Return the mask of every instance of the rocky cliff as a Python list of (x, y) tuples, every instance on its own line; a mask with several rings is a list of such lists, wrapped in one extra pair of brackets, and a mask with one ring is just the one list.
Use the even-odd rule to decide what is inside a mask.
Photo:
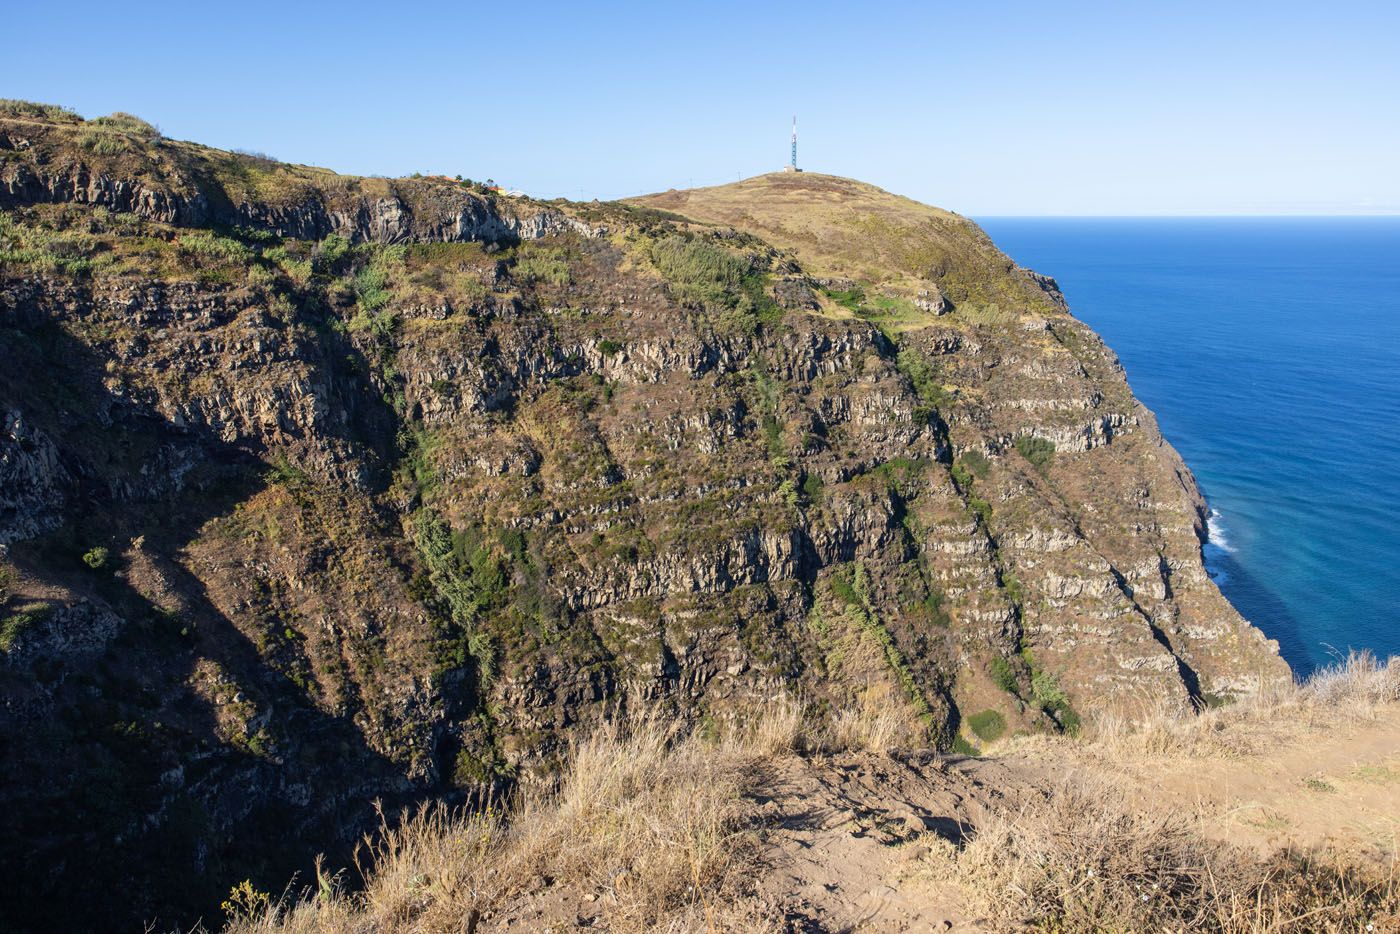
[(363, 179), (165, 140), (125, 116), (106, 123), (14, 108), (0, 119), (0, 676), (0, 862), (9, 881), (0, 911), (16, 927), (193, 921), (244, 877), (276, 890), (318, 850), (338, 858), (372, 817), (372, 801), (465, 800), (548, 775), (573, 727), (643, 704), (702, 725), (784, 689), (820, 709), (890, 690), (938, 744), (968, 751), (1008, 731), (1075, 730), (1086, 713), (1123, 704), (1209, 705), (1288, 674), (1273, 645), (1235, 614), (1202, 569), (1203, 504), (1190, 474), (1130, 392), (1115, 356), (1069, 312), (1054, 281), (1016, 267), (969, 221), (849, 180), (782, 174), (622, 204), (540, 203), (445, 179)]

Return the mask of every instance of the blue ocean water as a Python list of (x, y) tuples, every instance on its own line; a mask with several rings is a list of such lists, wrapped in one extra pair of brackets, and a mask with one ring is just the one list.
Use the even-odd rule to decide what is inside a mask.
[(1214, 512), (1206, 566), (1238, 610), (1280, 643), (1285, 659), (1302, 675), (1353, 647), (1400, 655), (1400, 218), (1043, 219), (987, 218), (978, 221), (1002, 249), (1020, 264), (1057, 278), (1075, 315), (1095, 329), (1120, 356), (1136, 395), (1157, 414), (1162, 430), (1193, 470)]

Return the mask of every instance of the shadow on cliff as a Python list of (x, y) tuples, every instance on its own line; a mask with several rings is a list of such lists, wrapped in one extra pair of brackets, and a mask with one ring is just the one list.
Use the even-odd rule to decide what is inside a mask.
[[(107, 645), (86, 654), (61, 650), (23, 663), (0, 657), (0, 688), (6, 706), (0, 719), (0, 872), (6, 881), (0, 900), (0, 926), (7, 930), (131, 930), (153, 920), (159, 929), (188, 928), (200, 918), (217, 922), (219, 900), (242, 878), (277, 893), (297, 871), (303, 885), (316, 852), (329, 852), (331, 866), (346, 865), (353, 841), (374, 822), (373, 798), (383, 798), (390, 814), (429, 790), (408, 780), (402, 767), (369, 747), (348, 710), (336, 715), (321, 709), (217, 608), (202, 582), (177, 559), (209, 520), (226, 514), (268, 484), (260, 452), (222, 442), (210, 430), (177, 428), (146, 407), (115, 395), (104, 386), (105, 361), (38, 302), (22, 308), (0, 307), (0, 408), (15, 409), (54, 442), (73, 484), (59, 530), (12, 549), (11, 560), (59, 605), (110, 608), (122, 621)], [(347, 412), (342, 440), (373, 464), (371, 484), (383, 489), (393, 448), (393, 414), (366, 384), (338, 381)], [(212, 662), (229, 675), (267, 715), (270, 741), (233, 745), (221, 738), (216, 710), (192, 690), (197, 668)], [(155, 604), (118, 573), (84, 567), (83, 556), (93, 543), (137, 539), (181, 607), (178, 614)], [(191, 463), (184, 480), (165, 493), (153, 473)], [(331, 336), (324, 359), (357, 358), (354, 347)]]

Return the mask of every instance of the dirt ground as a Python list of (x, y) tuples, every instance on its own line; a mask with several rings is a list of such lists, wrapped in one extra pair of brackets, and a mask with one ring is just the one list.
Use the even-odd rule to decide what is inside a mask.
[(1328, 845), (1381, 859), (1393, 859), (1400, 836), (1400, 710), (1389, 708), (1373, 719), (1322, 729), (1297, 728), (1257, 738), (1252, 751), (1214, 756), (1169, 756), (1130, 763), (1113, 761), (1092, 747), (1058, 740), (984, 759), (939, 758), (929, 755), (849, 756), (823, 760), (792, 758), (777, 761), (760, 805), (771, 818), (759, 890), (764, 901), (780, 911), (788, 930), (807, 932), (973, 931), (990, 929), (952, 893), (900, 875), (933, 833), (956, 842), (992, 805), (1018, 807), (1070, 771), (1113, 771), (1136, 796), (1197, 816), (1206, 835), (1267, 851), (1287, 845)]

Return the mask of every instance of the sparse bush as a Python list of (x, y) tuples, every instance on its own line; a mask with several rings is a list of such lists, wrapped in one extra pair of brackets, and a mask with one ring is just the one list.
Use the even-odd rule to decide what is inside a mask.
[(832, 751), (865, 751), (882, 754), (892, 749), (918, 743), (926, 737), (926, 732), (907, 700), (896, 695), (887, 683), (875, 683), (860, 692), (853, 703), (843, 707), (835, 713), (825, 735), (823, 747)]
[(61, 123), (80, 123), (82, 119), (74, 110), (57, 105), (11, 99), (0, 99), (0, 115), (13, 117), (44, 120)]
[(97, 126), (148, 141), (159, 139), (161, 135), (159, 129), (145, 120), (128, 113), (117, 112), (107, 116), (95, 118), (88, 123)]
[(1400, 701), (1400, 657), (1383, 662), (1367, 651), (1350, 653), (1346, 658), (1314, 672), (1307, 681), (1297, 685), (1282, 679), (1270, 682), (1230, 704), (1193, 711), (1166, 704), (1127, 710), (1096, 710), (1092, 721), (1095, 744), (1116, 756), (1135, 760), (1147, 756), (1205, 755), (1220, 754), (1235, 755), (1256, 745), (1259, 724), (1266, 724), (1272, 732), (1285, 724), (1292, 729), (1324, 728), (1353, 719), (1369, 719), (1380, 706)]
[(957, 463), (963, 467), (969, 474), (977, 479), (985, 479), (990, 475), (991, 461), (979, 450), (973, 449), (965, 452), (957, 458)]
[(1019, 683), (1014, 669), (1007, 659), (1000, 657), (995, 657), (990, 664), (990, 671), (993, 682), (1002, 690), (1010, 694), (1019, 695)]
[(113, 156), (129, 151), (133, 148), (130, 139), (123, 134), (106, 129), (93, 127), (84, 129), (77, 135), (76, 142), (80, 147), (98, 155)]
[(257, 889), (246, 879), (231, 888), (228, 898), (222, 902), (221, 909), (231, 920), (251, 920), (264, 914), (270, 905), (270, 894)]
[(99, 546), (91, 549), (82, 555), (82, 560), (90, 569), (97, 570), (104, 568), (109, 560), (109, 550), (105, 547)]
[(1050, 440), (1028, 435), (1021, 435), (1016, 438), (1015, 447), (1020, 454), (1038, 470), (1043, 472), (1051, 463), (1056, 450), (1054, 442)]
[(570, 268), (564, 250), (556, 248), (530, 248), (522, 247), (513, 268), (513, 273), (516, 278), (529, 283), (537, 283), (542, 282), (557, 286), (567, 285), (571, 280)]
[(985, 742), (992, 742), (1001, 737), (1006, 729), (1006, 722), (1004, 718), (997, 710), (988, 709), (971, 715), (967, 719), (968, 726), (977, 737)]

